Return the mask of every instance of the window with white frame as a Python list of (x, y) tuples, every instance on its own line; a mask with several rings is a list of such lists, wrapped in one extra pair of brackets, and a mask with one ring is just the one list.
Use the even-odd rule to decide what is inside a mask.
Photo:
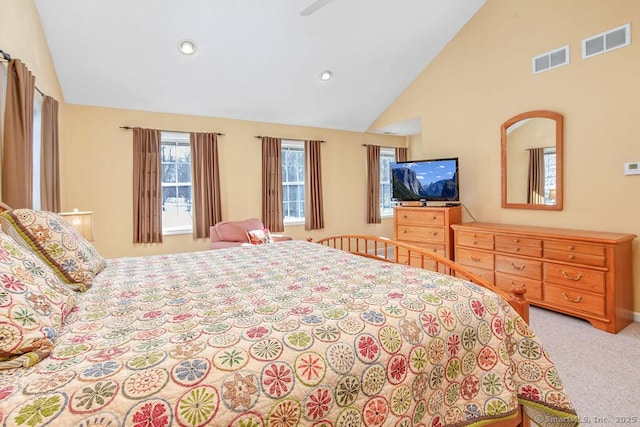
[(161, 181), (162, 193), (162, 219), (163, 235), (191, 233), (193, 229), (192, 210), (191, 154), (190, 145), (190, 137), (189, 133), (169, 132), (162, 131), (161, 136), (161, 157), (162, 177)]
[(549, 147), (544, 149), (544, 194), (545, 204), (556, 204), (556, 151), (555, 147)]
[(304, 223), (305, 219), (305, 158), (304, 141), (299, 141), (283, 140), (281, 144), (282, 164), (283, 218), (285, 224), (295, 224)]
[(393, 148), (382, 147), (380, 151), (380, 206), (381, 216), (386, 217), (393, 216), (393, 208), (391, 202), (392, 195), (391, 178), (391, 163), (395, 162), (395, 149)]
[(32, 130), (33, 139), (32, 146), (32, 208), (36, 210), (41, 210), (41, 168), (42, 146), (42, 116), (43, 98), (37, 91), (34, 97), (34, 104)]

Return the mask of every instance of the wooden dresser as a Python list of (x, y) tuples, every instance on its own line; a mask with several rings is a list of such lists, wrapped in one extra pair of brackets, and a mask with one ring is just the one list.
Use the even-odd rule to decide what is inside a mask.
[[(461, 206), (453, 207), (394, 207), (394, 240), (410, 244), (427, 249), (442, 257), (453, 260), (453, 232), (451, 225), (461, 223)], [(409, 262), (407, 255), (399, 252), (399, 261), (405, 264)], [(417, 260), (411, 260), (411, 265), (417, 265)]]
[(526, 298), (533, 304), (588, 320), (595, 327), (615, 334), (633, 321), (632, 248), (633, 234), (628, 234), (484, 223), (453, 224), (455, 243), (455, 261), (503, 289), (508, 290), (515, 284), (526, 288)]

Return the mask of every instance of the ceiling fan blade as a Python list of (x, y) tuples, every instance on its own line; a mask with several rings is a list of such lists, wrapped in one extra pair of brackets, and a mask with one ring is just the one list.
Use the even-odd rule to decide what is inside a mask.
[(315, 0), (311, 5), (306, 8), (300, 13), (302, 16), (306, 16), (310, 15), (326, 5), (332, 1), (333, 0)]

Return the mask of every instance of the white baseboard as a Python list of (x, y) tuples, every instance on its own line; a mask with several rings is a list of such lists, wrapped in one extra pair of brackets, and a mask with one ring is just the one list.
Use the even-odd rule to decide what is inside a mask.
[(640, 313), (638, 312), (634, 312), (633, 317), (634, 322), (639, 322), (640, 324)]

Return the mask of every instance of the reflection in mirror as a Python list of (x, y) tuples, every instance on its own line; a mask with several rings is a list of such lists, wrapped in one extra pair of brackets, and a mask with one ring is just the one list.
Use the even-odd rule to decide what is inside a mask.
[(550, 209), (558, 210), (562, 208), (562, 115), (548, 111), (532, 111), (515, 116), (504, 123), (501, 128), (502, 162), (502, 207), (509, 208)]

